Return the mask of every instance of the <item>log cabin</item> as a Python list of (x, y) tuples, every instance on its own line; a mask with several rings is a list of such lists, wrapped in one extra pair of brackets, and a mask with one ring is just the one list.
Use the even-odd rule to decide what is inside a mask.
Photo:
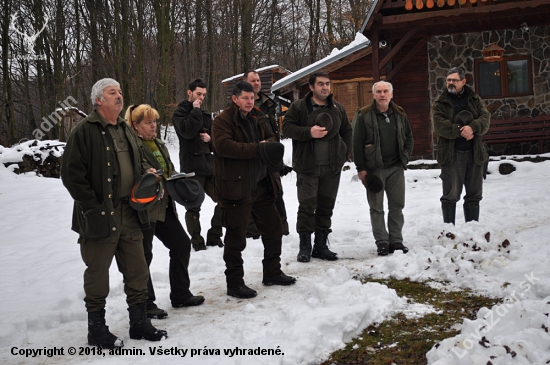
[(358, 108), (372, 101), (372, 84), (379, 80), (387, 80), (394, 85), (394, 101), (405, 109), (412, 126), (415, 139), (413, 155), (417, 158), (435, 158), (437, 146), (430, 119), (430, 107), (443, 90), (447, 71), (454, 66), (465, 69), (468, 85), (480, 94), (492, 115), (491, 128), (484, 139), (492, 155), (517, 154), (537, 154), (550, 151), (550, 0), (374, 0), (360, 31), (367, 39), (360, 47), (324, 62), (318, 62), (281, 79), (273, 85), (272, 92), (293, 100), (303, 97), (309, 90), (307, 82), (308, 75), (317, 70), (323, 70), (331, 76), (333, 96), (345, 106), (350, 117)]

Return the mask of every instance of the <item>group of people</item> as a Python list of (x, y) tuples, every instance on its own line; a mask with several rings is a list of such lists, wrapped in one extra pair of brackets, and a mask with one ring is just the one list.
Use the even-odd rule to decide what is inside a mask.
[[(202, 78), (189, 83), (187, 98), (178, 105), (171, 118), (180, 142), (180, 171), (187, 174), (216, 204), (206, 240), (201, 235), (200, 204), (185, 204), (187, 233), (178, 219), (176, 205), (182, 198), (170, 195), (164, 188), (176, 171), (164, 142), (156, 136), (159, 113), (149, 105), (131, 105), (122, 120), (123, 98), (119, 83), (112, 79), (102, 79), (93, 86), (91, 94), (94, 111), (74, 128), (67, 143), (62, 161), (61, 178), (74, 200), (72, 229), (78, 233), (81, 255), (86, 267), (84, 278), (85, 302), (88, 314), (88, 344), (106, 348), (123, 347), (122, 340), (110, 332), (105, 321), (106, 298), (109, 292), (109, 268), (114, 257), (123, 276), (130, 321), (130, 338), (157, 341), (168, 336), (166, 331), (154, 328), (149, 319), (167, 317), (168, 313), (155, 305), (155, 294), (148, 268), (152, 260), (152, 244), (154, 235), (170, 250), (169, 278), (171, 303), (174, 308), (201, 305), (205, 298), (191, 294), (188, 269), (191, 247), (198, 251), (210, 246), (222, 246), (228, 296), (252, 299), (258, 292), (245, 284), (242, 254), (248, 237), (260, 237), (264, 247), (262, 284), (288, 286), (296, 283), (296, 278), (284, 274), (281, 268), (282, 235), (290, 234), (280, 176), (294, 170), (297, 175), (298, 210), (296, 228), (300, 240), (297, 261), (307, 263), (312, 257), (334, 262), (339, 256), (329, 248), (329, 235), (343, 164), (354, 159), (359, 180), (365, 185), (377, 255), (384, 256), (397, 250), (407, 253), (402, 234), (405, 199), (404, 171), (413, 151), (412, 129), (404, 110), (392, 101), (393, 88), (390, 82), (380, 81), (373, 84), (373, 102), (358, 109), (351, 124), (343, 106), (331, 97), (329, 74), (314, 71), (309, 78), (309, 94), (290, 105), (280, 131), (275, 112), (276, 103), (262, 92), (259, 74), (251, 69), (233, 89), (230, 105), (214, 119), (201, 107), (208, 89)], [(480, 137), (488, 130), (490, 116), (479, 97), (468, 87), (463, 70), (451, 69), (447, 76), (447, 87), (433, 106), (432, 117), (435, 132), (439, 135), (438, 161), (442, 168), (443, 195), (441, 199), (444, 222), (454, 224), (456, 203), (460, 198), (462, 186), (466, 187), (464, 210), (466, 221), (479, 220), (479, 202), (482, 196), (483, 166), (488, 156)], [(149, 202), (145, 209), (135, 209), (132, 204), (134, 191), (142, 179), (152, 173), (158, 186), (154, 202)], [(284, 146), (280, 143), (281, 133), (292, 140), (292, 167), (283, 165)], [(384, 207), (384, 193), (388, 202), (388, 222), (386, 227)]]

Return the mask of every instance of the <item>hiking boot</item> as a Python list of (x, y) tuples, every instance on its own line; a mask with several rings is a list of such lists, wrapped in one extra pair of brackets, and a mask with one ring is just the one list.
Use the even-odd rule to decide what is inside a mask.
[(237, 298), (246, 299), (252, 298), (257, 296), (257, 292), (254, 290), (248, 287), (244, 284), (242, 284), (235, 287), (228, 287), (227, 290), (227, 295), (232, 296)]
[(327, 231), (316, 231), (315, 236), (313, 249), (311, 255), (311, 257), (325, 260), (329, 261), (333, 261), (338, 260), (337, 253), (330, 251), (327, 244), (328, 240), (328, 235), (330, 231), (326, 230)]
[(154, 319), (162, 319), (167, 318), (168, 314), (165, 310), (158, 308), (156, 304), (152, 303), (148, 303), (147, 306), (147, 318)]
[(151, 341), (159, 341), (163, 339), (168, 337), (167, 332), (163, 330), (158, 330), (152, 325), (150, 320), (147, 316), (146, 309), (146, 303), (138, 303), (140, 304), (133, 305), (128, 308), (130, 320), (130, 325), (129, 334), (131, 339), (145, 339)]
[(300, 247), (299, 252), (297, 256), (297, 261), (300, 262), (309, 262), (311, 257), (312, 248), (311, 239), (311, 232), (300, 232), (299, 234), (300, 240), (299, 249)]
[(385, 256), (389, 254), (389, 244), (386, 242), (376, 243), (377, 247), (377, 252), (378, 256)]
[(93, 312), (88, 312), (88, 344), (91, 346), (96, 346), (105, 349), (122, 348), (124, 345), (122, 339), (119, 338), (111, 333), (105, 323), (105, 310)]
[(206, 246), (220, 247), (224, 247), (224, 245), (222, 241), (221, 242), (221, 238), (220, 240), (214, 241), (208, 241), (206, 242)]
[(296, 278), (289, 276), (288, 276), (283, 273), (282, 273), (278, 275), (270, 278), (264, 278), (262, 282), (264, 285), (269, 286), (276, 285), (287, 286), (292, 285), (296, 283)]
[(405, 254), (410, 250), (405, 246), (404, 246), (402, 242), (398, 242), (396, 243), (390, 243), (389, 246), (388, 250), (390, 254), (394, 253), (396, 250), (400, 250)]
[(173, 301), (172, 302), (172, 307), (177, 308), (183, 307), (196, 306), (200, 305), (205, 302), (205, 298), (202, 296), (192, 296), (186, 300), (181, 302)]
[(204, 242), (193, 242), (192, 240), (192, 246), (195, 251), (199, 251), (206, 250), (206, 246)]

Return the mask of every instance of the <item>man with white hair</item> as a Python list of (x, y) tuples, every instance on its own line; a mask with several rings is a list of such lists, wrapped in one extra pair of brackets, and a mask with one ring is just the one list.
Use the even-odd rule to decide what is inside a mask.
[[(367, 189), (367, 198), (370, 209), (370, 218), (378, 256), (384, 256), (397, 250), (407, 253), (408, 249), (403, 243), (402, 227), (404, 223), (404, 219), (402, 211), (405, 205), (405, 186), (404, 171), (412, 153), (413, 147), (413, 140), (412, 129), (404, 110), (392, 101), (393, 95), (393, 86), (389, 82), (380, 81), (373, 84), (372, 88), (373, 100), (369, 105), (357, 110), (353, 122), (353, 155), (359, 178), (366, 185), (366, 176), (371, 174), (380, 178), (382, 185), (382, 190), (378, 192), (372, 192)], [(388, 226), (386, 230), (384, 206), (384, 190), (388, 201)]]
[(88, 344), (104, 348), (123, 347), (123, 341), (111, 333), (105, 323), (105, 307), (109, 289), (109, 268), (114, 256), (124, 279), (124, 290), (126, 294), (130, 319), (130, 338), (157, 341), (168, 336), (166, 332), (153, 327), (146, 314), (148, 270), (143, 251), (141, 226), (149, 224), (148, 210), (138, 212), (129, 205), (130, 191), (143, 174), (142, 161), (135, 134), (119, 115), (123, 107), (123, 98), (119, 83), (112, 79), (107, 78), (99, 80), (93, 87), (90, 95), (95, 110), (77, 125), (70, 134), (62, 159), (61, 176), (63, 183), (74, 200), (72, 230), (78, 233), (82, 259), (87, 267), (84, 274), (85, 303), (88, 314)]

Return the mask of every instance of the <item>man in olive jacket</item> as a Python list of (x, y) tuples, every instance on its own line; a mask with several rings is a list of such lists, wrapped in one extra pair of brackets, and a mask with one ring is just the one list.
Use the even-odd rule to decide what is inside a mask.
[[(189, 84), (187, 93), (188, 99), (181, 102), (173, 113), (172, 121), (178, 136), (180, 147), (180, 172), (192, 172), (196, 174), (192, 178), (200, 182), (209, 198), (214, 199), (214, 186), (213, 163), (211, 135), (212, 118), (210, 114), (201, 108), (202, 103), (207, 94), (206, 83), (201, 79), (197, 79)], [(211, 222), (211, 227), (207, 233), (206, 242), (201, 235), (200, 214), (200, 206), (186, 211), (185, 218), (187, 229), (191, 237), (191, 242), (195, 251), (204, 250), (208, 246), (223, 246), (221, 239), (222, 234), (221, 217), (221, 208), (216, 204)]]
[(254, 94), (252, 86), (246, 82), (239, 82), (234, 87), (231, 105), (216, 117), (213, 124), (212, 136), (215, 153), (215, 189), (216, 197), (223, 205), (223, 222), (226, 229), (224, 252), (223, 256), (226, 266), (227, 294), (238, 298), (251, 298), (256, 296), (257, 292), (245, 285), (242, 252), (246, 246), (246, 231), (250, 215), (252, 216), (261, 236), (264, 247), (263, 272), (263, 285), (293, 285), (296, 279), (282, 273), (280, 261), (282, 241), (282, 230), (280, 218), (275, 206), (275, 199), (281, 187), (277, 184), (281, 180), (275, 175), (279, 173), (269, 171), (261, 159), (260, 144), (276, 140), (263, 121), (258, 121), (251, 112), (254, 107)]
[(445, 223), (455, 223), (456, 204), (460, 197), (464, 185), (466, 192), (463, 206), (465, 221), (479, 220), (479, 203), (482, 198), (482, 190), (484, 166), (488, 159), (488, 154), (482, 136), (487, 133), (490, 125), (490, 114), (482, 100), (470, 87), (466, 86), (465, 72), (458, 68), (453, 68), (447, 72), (446, 88), (432, 107), (432, 120), (434, 131), (438, 134), (437, 160), (441, 167), (441, 176), (443, 191), (441, 200), (443, 219)]
[[(405, 205), (405, 184), (404, 171), (411, 155), (413, 148), (413, 138), (411, 126), (403, 109), (392, 101), (393, 95), (393, 86), (389, 83), (382, 80), (373, 84), (373, 100), (371, 104), (359, 109), (354, 116), (353, 146), (354, 158), (359, 178), (364, 185), (367, 175), (374, 175), (380, 178), (383, 186), (382, 191), (375, 193), (367, 189), (367, 199), (369, 204), (372, 229), (375, 240), (378, 255), (384, 256), (397, 250), (407, 253), (408, 249), (403, 243), (402, 227), (404, 223), (404, 219), (402, 211)], [(388, 226), (386, 230), (384, 206), (384, 190), (388, 201)]]
[(109, 78), (99, 80), (92, 88), (91, 97), (95, 110), (75, 127), (69, 137), (62, 160), (61, 175), (63, 183), (74, 200), (72, 230), (78, 233), (82, 259), (86, 265), (84, 276), (85, 303), (88, 313), (88, 341), (90, 345), (106, 348), (123, 347), (122, 340), (110, 333), (105, 323), (105, 307), (109, 289), (109, 268), (114, 256), (124, 279), (124, 285), (130, 317), (130, 338), (158, 341), (167, 336), (166, 331), (154, 329), (146, 315), (148, 268), (145, 260), (142, 242), (143, 236), (141, 228), (149, 225), (148, 211), (136, 212), (129, 204), (128, 199), (134, 185), (145, 172), (135, 134), (119, 116), (123, 106), (122, 93), (118, 82)]
[[(328, 249), (327, 242), (328, 235), (331, 231), (331, 220), (339, 186), (341, 171), (345, 161), (351, 157), (352, 145), (352, 128), (344, 108), (341, 104), (333, 100), (330, 90), (330, 79), (328, 74), (319, 71), (311, 74), (309, 78), (309, 87), (311, 91), (306, 97), (291, 104), (283, 122), (283, 134), (293, 140), (293, 168), (297, 173), (297, 193), (299, 202), (296, 229), (300, 237), (300, 248), (297, 258), (298, 262), (309, 262), (311, 257), (332, 261), (337, 259), (337, 254)], [(330, 132), (326, 127), (311, 123), (310, 117), (315, 112), (327, 116), (332, 125)], [(315, 231), (315, 244), (312, 250), (311, 241), (311, 235)]]

